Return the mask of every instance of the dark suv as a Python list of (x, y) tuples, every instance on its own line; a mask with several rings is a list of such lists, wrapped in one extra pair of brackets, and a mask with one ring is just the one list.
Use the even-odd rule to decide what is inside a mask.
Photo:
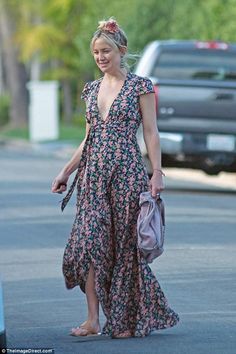
[[(154, 41), (145, 48), (136, 68), (135, 73), (141, 76), (148, 77), (152, 80), (156, 92), (157, 114), (157, 122), (160, 133), (163, 161), (163, 166), (186, 167), (201, 169), (210, 174), (216, 174), (222, 171), (236, 171), (236, 44), (217, 42), (181, 41), (173, 40), (167, 41)], [(144, 158), (149, 162), (146, 150), (140, 134), (138, 138)]]

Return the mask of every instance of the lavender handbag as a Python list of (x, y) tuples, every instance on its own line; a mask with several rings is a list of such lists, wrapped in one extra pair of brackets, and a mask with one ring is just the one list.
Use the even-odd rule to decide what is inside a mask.
[(142, 254), (149, 264), (155, 259), (163, 253), (164, 249), (163, 249), (165, 229), (165, 210), (163, 201), (159, 194), (156, 199), (152, 197), (150, 192), (144, 192), (140, 194), (140, 198), (139, 202), (140, 210), (137, 222), (138, 246)]

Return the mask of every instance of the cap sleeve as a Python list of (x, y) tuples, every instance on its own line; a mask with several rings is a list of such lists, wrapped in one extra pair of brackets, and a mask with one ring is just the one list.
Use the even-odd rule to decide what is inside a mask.
[(81, 94), (81, 99), (85, 100), (85, 102), (88, 98), (90, 92), (90, 88), (91, 84), (90, 82), (87, 82), (84, 87)]
[(84, 87), (81, 94), (81, 99), (85, 100), (86, 102), (86, 109), (85, 118), (88, 124), (89, 123), (90, 125), (90, 112), (87, 105), (88, 103), (89, 96), (91, 92), (91, 84), (92, 83), (88, 82), (84, 85)]
[(148, 94), (149, 93), (153, 93), (155, 92), (154, 89), (153, 85), (150, 79), (146, 78), (139, 77), (141, 78), (139, 78), (138, 87), (138, 95)]

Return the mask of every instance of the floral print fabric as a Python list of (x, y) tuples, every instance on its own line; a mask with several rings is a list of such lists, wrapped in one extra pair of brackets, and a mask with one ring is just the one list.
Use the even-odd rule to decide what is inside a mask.
[[(139, 196), (141, 192), (148, 190), (148, 177), (136, 139), (136, 133), (142, 119), (138, 96), (154, 92), (151, 80), (128, 73), (124, 83), (118, 95), (111, 106), (106, 120), (102, 120), (97, 106), (97, 96), (102, 79), (86, 84), (81, 97), (86, 101), (86, 118), (90, 125), (90, 130), (84, 146), (76, 177), (77, 189), (77, 211), (71, 234), (66, 247), (63, 260), (63, 271), (67, 288), (72, 288), (78, 285), (85, 291), (85, 285), (91, 263), (95, 272), (95, 286), (97, 295), (107, 320), (103, 330), (103, 334), (110, 335), (117, 335), (131, 329), (134, 336), (146, 336), (153, 330), (174, 326), (178, 321), (178, 315), (170, 308), (157, 280), (137, 247), (137, 239), (136, 226), (139, 209)], [(65, 203), (69, 200), (66, 196)]]

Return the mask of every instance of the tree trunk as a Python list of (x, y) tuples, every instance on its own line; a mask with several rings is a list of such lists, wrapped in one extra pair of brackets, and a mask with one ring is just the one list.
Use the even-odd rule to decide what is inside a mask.
[(1, 33), (3, 54), (4, 58), (4, 62), (6, 73), (6, 78), (10, 96), (11, 96), (10, 123), (12, 126), (19, 127), (26, 124), (28, 119), (28, 95), (27, 91), (26, 86), (27, 77), (25, 67), (18, 59), (18, 52), (16, 46), (13, 42), (13, 37), (15, 32), (15, 28), (13, 19), (11, 16), (10, 10), (8, 5), (6, 1), (1, 1), (0, 6), (0, 29)]
[(70, 81), (68, 80), (63, 80), (62, 82), (63, 100), (63, 116), (65, 123), (69, 125), (70, 124), (72, 123), (72, 116), (73, 112), (72, 103), (72, 95)]
[(7, 87), (6, 89), (6, 84), (4, 72), (4, 63), (3, 50), (1, 44), (2, 43), (1, 36), (1, 31), (0, 33), (0, 95), (3, 95), (6, 91)]
[[(1, 30), (0, 31), (0, 93), (1, 95), (8, 94), (8, 89), (6, 77), (6, 73), (5, 64), (6, 60), (5, 55), (3, 48), (3, 40)], [(0, 9), (1, 11), (1, 6)]]

